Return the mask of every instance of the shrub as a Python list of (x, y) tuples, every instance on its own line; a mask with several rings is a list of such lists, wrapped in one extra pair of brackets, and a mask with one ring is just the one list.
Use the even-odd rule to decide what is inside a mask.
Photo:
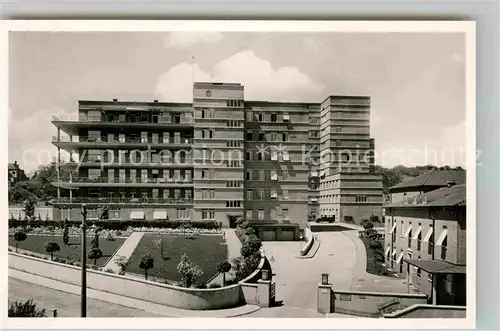
[(88, 254), (88, 258), (92, 260), (94, 260), (94, 265), (96, 265), (97, 261), (97, 259), (101, 258), (103, 256), (103, 252), (97, 247), (92, 247)]
[(127, 257), (123, 256), (118, 256), (115, 260), (115, 264), (119, 267), (121, 272), (125, 273), (125, 270), (129, 263), (129, 261)]
[(107, 241), (114, 241), (116, 240), (112, 233), (108, 233), (107, 237), (106, 238)]
[(37, 306), (33, 301), (33, 299), (30, 299), (24, 302), (15, 301), (9, 304), (8, 313), (8, 317), (46, 317), (46, 313), (45, 309), (41, 309), (37, 308)]
[(33, 199), (29, 198), (24, 203), (24, 207), (25, 219), (31, 221), (31, 220), (35, 220), (35, 202)]
[(69, 230), (67, 220), (64, 221), (63, 238), (63, 242), (65, 245), (69, 245)]
[(45, 244), (45, 251), (50, 254), (51, 260), (52, 262), (53, 258), (53, 253), (59, 251), (60, 251), (60, 247), (58, 243), (51, 241), (50, 241)]
[(154, 266), (154, 260), (149, 254), (145, 254), (141, 256), (139, 263), (139, 268), (143, 269), (145, 273), (145, 278), (147, 281), (148, 277), (148, 270), (153, 268)]
[(223, 277), (223, 286), (225, 286), (226, 280), (226, 273), (230, 271), (232, 267), (230, 263), (226, 260), (219, 262), (216, 267), (218, 272), (222, 273)]
[(371, 215), (370, 218), (370, 222), (375, 223), (379, 223), (380, 221), (379, 222), (379, 217), (374, 215)]
[(256, 251), (253, 248), (247, 245), (243, 245), (240, 250), (240, 252), (243, 257), (247, 257), (253, 254)]
[(97, 231), (95, 231), (94, 235), (91, 241), (90, 246), (92, 248), (99, 248), (99, 232)]
[(110, 273), (114, 274), (115, 273), (113, 269), (107, 268), (109, 269), (105, 269), (104, 272)]
[(177, 266), (177, 270), (179, 274), (180, 278), (184, 285), (184, 286), (189, 288), (195, 281), (195, 280), (203, 275), (202, 269), (191, 261), (185, 252), (181, 257), (181, 259)]
[(118, 230), (118, 232), (117, 230), (115, 234), (117, 235), (115, 236), (121, 236), (122, 234), (122, 232)]
[(258, 251), (261, 247), (262, 245), (262, 241), (255, 235), (245, 238), (247, 239), (244, 241), (244, 245), (248, 246), (249, 247), (254, 251)]
[(14, 238), (16, 242), (16, 253), (18, 250), (18, 246), (19, 242), (21, 242), (27, 239), (27, 234), (21, 230), (19, 230), (14, 233)]

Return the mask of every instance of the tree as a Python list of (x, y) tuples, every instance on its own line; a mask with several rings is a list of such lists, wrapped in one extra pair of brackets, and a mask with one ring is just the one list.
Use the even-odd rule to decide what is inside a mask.
[(65, 219), (64, 222), (64, 226), (63, 231), (62, 238), (64, 245), (69, 245), (69, 232), (67, 219)]
[(180, 261), (177, 266), (177, 270), (182, 281), (185, 287), (191, 287), (195, 280), (203, 275), (202, 269), (191, 261), (185, 252), (182, 256)]
[(93, 249), (92, 247), (88, 254), (88, 258), (92, 260), (94, 260), (94, 265), (96, 265), (97, 259), (101, 258), (103, 256), (103, 252), (98, 248), (94, 247)]
[(14, 234), (14, 238), (16, 242), (16, 252), (18, 252), (18, 246), (19, 242), (21, 242), (27, 239), (27, 235), (24, 231), (20, 230), (17, 230)]
[(145, 278), (147, 281), (148, 277), (148, 270), (153, 268), (154, 266), (154, 259), (149, 254), (145, 254), (141, 256), (139, 263), (139, 268), (143, 269), (145, 273)]
[(253, 251), (257, 251), (261, 248), (262, 244), (262, 241), (255, 235), (247, 237), (247, 238), (244, 243), (244, 245), (249, 246), (252, 250)]
[(120, 269), (120, 273), (123, 273), (124, 275), (127, 265), (128, 267), (129, 262), (128, 258), (124, 256), (119, 256), (115, 259), (115, 263)]
[(230, 263), (226, 260), (222, 261), (217, 264), (217, 271), (223, 274), (223, 286), (225, 286), (226, 282), (226, 273), (230, 271), (232, 267)]
[(25, 302), (14, 301), (9, 304), (8, 313), (8, 317), (46, 317), (46, 313), (45, 309), (38, 309), (36, 304), (33, 301), (33, 299), (30, 299)]
[(97, 231), (95, 231), (94, 235), (91, 241), (90, 246), (92, 248), (99, 248), (99, 232)]
[(100, 220), (106, 221), (109, 220), (109, 213), (108, 206), (105, 205), (102, 209), (101, 215), (100, 216)]
[(35, 204), (34, 199), (30, 198), (29, 198), (24, 202), (24, 206), (25, 218), (26, 220), (30, 221), (35, 219)]
[(56, 242), (50, 241), (45, 244), (45, 251), (50, 254), (51, 258), (51, 262), (53, 259), (53, 253), (56, 252), (60, 251), (60, 247), (58, 243)]
[(163, 239), (160, 235), (158, 239), (154, 241), (154, 245), (159, 249), (159, 253), (162, 260), (164, 257), (164, 252)]

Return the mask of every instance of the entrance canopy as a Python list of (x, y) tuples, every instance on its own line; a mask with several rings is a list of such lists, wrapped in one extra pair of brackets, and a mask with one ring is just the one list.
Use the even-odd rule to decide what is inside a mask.
[(439, 260), (422, 260), (404, 259), (405, 262), (429, 273), (434, 274), (466, 274), (466, 265), (456, 265), (445, 261)]

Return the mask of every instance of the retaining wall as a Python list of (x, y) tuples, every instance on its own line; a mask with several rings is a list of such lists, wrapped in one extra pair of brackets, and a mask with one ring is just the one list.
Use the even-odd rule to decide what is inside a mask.
[(423, 294), (389, 293), (368, 292), (354, 291), (343, 291), (331, 290), (331, 305), (332, 307), (331, 312), (348, 314), (361, 316), (376, 317), (382, 316), (382, 310), (401, 309), (417, 304), (427, 304), (427, 296)]
[(419, 304), (416, 304), (396, 312), (387, 314), (383, 314), (384, 318), (466, 318), (466, 307), (462, 306), (454, 306)]
[[(199, 310), (208, 310), (230, 308), (238, 306), (246, 302), (254, 302), (255, 298), (250, 291), (245, 291), (249, 297), (247, 301), (241, 285), (237, 284), (222, 288), (210, 289), (195, 289), (179, 287), (142, 280), (94, 270), (87, 270), (87, 288), (102, 291), (182, 309)], [(48, 278), (76, 285), (81, 285), (81, 268), (27, 256), (10, 252), (8, 262), (10, 268)]]

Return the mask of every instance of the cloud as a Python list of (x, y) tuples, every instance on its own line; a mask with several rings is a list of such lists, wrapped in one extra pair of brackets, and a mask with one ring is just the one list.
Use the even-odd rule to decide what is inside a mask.
[[(15, 118), (13, 110), (9, 108), (9, 118), (8, 122), (9, 128), (8, 138), (9, 158), (9, 162), (17, 161), (20, 165), (22, 169), (28, 172), (32, 172), (36, 170), (40, 164), (46, 164), (52, 161), (53, 157), (57, 157), (57, 148), (51, 142), (52, 136), (57, 136), (57, 129), (51, 122), (52, 116), (62, 115), (69, 116), (61, 108), (55, 107), (45, 109), (40, 109), (31, 115), (20, 120)], [(61, 152), (63, 160), (67, 159), (67, 152)]]
[[(245, 100), (292, 101), (307, 101), (320, 102), (324, 96), (324, 84), (315, 81), (297, 67), (289, 66), (274, 68), (270, 62), (255, 55), (253, 51), (246, 50), (233, 55), (215, 64), (211, 72), (206, 72), (197, 66), (195, 68), (195, 75), (196, 81), (206, 81), (242, 83), (245, 87)], [(164, 101), (192, 101), (192, 64), (182, 63), (159, 75), (156, 92)]]
[(213, 43), (217, 42), (223, 38), (223, 34), (219, 32), (203, 32), (171, 32), (168, 37), (164, 39), (164, 45), (166, 48), (185, 49), (189, 48), (197, 44), (202, 43)]

